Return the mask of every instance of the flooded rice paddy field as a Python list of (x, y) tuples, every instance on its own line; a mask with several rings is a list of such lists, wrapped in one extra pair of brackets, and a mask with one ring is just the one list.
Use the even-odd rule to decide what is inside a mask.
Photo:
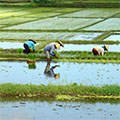
[[(11, 49), (24, 48), (23, 46), (24, 42), (0, 42), (0, 48), (5, 49)], [(40, 44), (41, 43), (37, 43), (35, 46)]]
[[(61, 46), (60, 52), (61, 51), (92, 51), (93, 48), (97, 46), (101, 46), (100, 47), (104, 45), (100, 44), (65, 44), (63, 49)], [(109, 46), (109, 52), (120, 52), (120, 44), (113, 44), (111, 45), (107, 44), (105, 45)]]
[(16, 40), (16, 39), (19, 40), (19, 39), (22, 40), (20, 39), (26, 40), (24, 39), (34, 38), (36, 40), (71, 40), (69, 41), (74, 40), (92, 40), (102, 34), (104, 33), (100, 32), (102, 33), (95, 33), (91, 32), (93, 33), (85, 32), (86, 33), (82, 32), (59, 32), (61, 33), (57, 32), (0, 32), (0, 39), (3, 40), (11, 39)]
[(23, 43), (21, 42), (0, 42), (0, 48), (5, 49), (10, 49), (13, 48), (11, 49), (23, 48)]
[[(46, 7), (46, 8), (42, 7), (40, 8), (35, 8), (31, 9), (23, 8), (7, 8), (9, 9), (4, 8), (0, 8), (0, 32), (0, 40), (5, 39), (3, 40), (10, 39), (23, 39), (27, 39), (31, 38), (39, 40), (69, 40), (67, 41), (76, 40), (93, 40), (98, 38), (96, 37), (100, 37), (101, 33), (106, 35), (100, 40), (105, 40), (107, 34), (105, 33), (108, 31), (114, 31), (114, 30), (119, 32), (119, 12), (120, 12), (119, 8), (87, 8), (89, 9), (83, 8), (61, 8), (63, 9), (51, 7), (51, 8)], [(116, 40), (115, 38), (112, 38), (113, 41)]]
[[(102, 22), (101, 22), (89, 27), (88, 27), (83, 30), (89, 30), (98, 31), (102, 31), (115, 30), (120, 30), (119, 26), (120, 22), (120, 18), (110, 18), (106, 20)], [(113, 23), (113, 21), (114, 21), (114, 22)], [(114, 26), (114, 27), (113, 28), (113, 26)]]
[(90, 8), (86, 9), (83, 9), (83, 10), (72, 13), (70, 13), (62, 16), (65, 17), (90, 17), (95, 18), (93, 17), (104, 18), (109, 17), (117, 13), (118, 13), (119, 9), (114, 9), (110, 8), (106, 9), (97, 8), (93, 9), (94, 8)]
[(72, 119), (79, 120), (118, 120), (120, 119), (120, 113), (119, 115), (120, 109), (120, 105), (119, 103), (115, 103), (117, 104), (107, 102), (107, 103), (98, 102), (94, 103), (76, 102), (66, 102), (54, 101), (50, 102), (46, 101), (17, 101), (15, 102), (10, 101), (6, 102), (0, 102), (0, 119), (3, 120), (42, 120), (59, 120), (74, 120)]
[[(119, 41), (119, 35), (111, 35), (107, 37), (106, 31), (114, 31), (119, 34), (119, 26), (120, 22), (119, 17), (120, 9), (113, 8), (87, 8), (56, 8), (52, 7), (50, 8), (44, 7), (28, 9), (28, 8), (0, 8), (0, 40), (15, 40), (25, 40), (30, 38), (41, 41), (46, 40), (54, 40), (81, 41), (88, 40), (90, 41), (97, 40), (97, 38), (103, 42), (102, 40), (107, 41)], [(110, 85), (115, 84), (120, 85), (120, 74), (119, 76), (120, 68), (120, 64), (110, 64), (112, 63), (104, 64), (100, 63), (96, 64), (94, 63), (52, 62), (49, 64), (46, 62), (37, 62), (32, 65), (28, 65), (26, 61), (22, 62), (14, 62), (0, 61), (0, 84), (6, 83), (33, 84), (38, 85), (42, 84), (46, 85), (50, 84), (57, 85), (65, 85), (73, 83), (83, 84), (88, 86), (90, 85), (97, 86)], [(42, 119), (47, 120), (64, 120), (62, 119), (69, 120), (107, 120), (120, 120), (120, 103), (115, 103), (114, 101), (106, 102), (97, 102), (93, 103), (83, 102), (75, 102), (45, 101), (29, 101), (25, 100), (21, 101), (8, 101), (0, 100), (0, 120), (38, 120)], [(65, 48), (60, 51), (74, 51), (78, 50), (83, 51), (90, 51), (95, 46), (102, 46), (98, 44), (65, 44)], [(0, 48), (23, 48), (23, 43), (19, 42), (0, 42)], [(111, 52), (119, 52), (119, 44), (115, 44), (113, 45), (108, 45)], [(54, 76), (58, 75), (60, 76), (57, 80)]]
[(3, 28), (3, 29), (10, 30), (12, 29), (17, 30), (75, 30), (89, 25), (102, 20), (103, 19), (98, 18), (100, 19), (97, 19), (93, 18), (95, 19), (90, 18), (92, 19), (86, 18), (67, 18), (53, 17), (55, 18), (51, 18), (43, 19), (27, 23), (25, 23), (23, 24), (10, 27)]
[(120, 41), (120, 35), (111, 35), (103, 40), (107, 41), (105, 40), (110, 41), (108, 40), (113, 41)]
[[(65, 85), (73, 83), (76, 83), (86, 85), (91, 85), (98, 86), (115, 84), (120, 85), (120, 80), (119, 82), (120, 77), (119, 74), (120, 64), (110, 64), (112, 63), (107, 64), (103, 64), (99, 63), (100, 64), (90, 63), (78, 63), (60, 62), (56, 63), (52, 62), (49, 64), (46, 63), (48, 62), (36, 62), (36, 63), (32, 68), (34, 69), (30, 69), (31, 67), (26, 63), (28, 62), (0, 62), (0, 76), (1, 76), (0, 80), (0, 84), (7, 83), (11, 83), (16, 84), (14, 83), (23, 84), (33, 84), (38, 85), (42, 84), (47, 85), (50, 83), (54, 85)], [(59, 74), (60, 77), (57, 80), (54, 76), (55, 74)], [(54, 67), (56, 67), (55, 69), (51, 69)]]

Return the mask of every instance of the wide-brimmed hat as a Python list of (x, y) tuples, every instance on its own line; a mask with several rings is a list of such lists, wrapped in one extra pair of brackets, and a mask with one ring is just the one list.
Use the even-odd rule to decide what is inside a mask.
[(36, 41), (33, 39), (29, 39), (29, 41), (33, 41), (36, 45)]
[(60, 49), (60, 44), (57, 42), (55, 42), (55, 45), (57, 49)]
[(105, 45), (104, 46), (107, 51), (108, 51), (109, 47)]
[(54, 78), (57, 79), (61, 78), (60, 77), (60, 73), (56, 74), (55, 74)]
[(60, 45), (60, 46), (64, 47), (64, 45), (61, 41), (57, 41)]

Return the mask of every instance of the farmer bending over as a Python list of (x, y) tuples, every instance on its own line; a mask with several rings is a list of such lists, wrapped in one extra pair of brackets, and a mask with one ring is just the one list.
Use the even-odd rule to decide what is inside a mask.
[(23, 48), (25, 48), (23, 52), (26, 54), (30, 53), (30, 49), (32, 46), (33, 50), (33, 53), (35, 51), (35, 47), (36, 41), (32, 39), (29, 39), (29, 40), (25, 42), (23, 46), (25, 47)]
[(59, 57), (53, 52), (56, 51), (58, 50), (56, 49), (60, 49), (60, 46), (64, 47), (63, 43), (60, 41), (58, 41), (54, 43), (51, 43), (45, 46), (44, 49), (45, 52), (47, 57), (47, 60), (50, 60), (50, 55), (55, 56), (57, 58)]
[(93, 48), (92, 51), (94, 55), (99, 55), (103, 56), (104, 55), (104, 51), (108, 51), (109, 47), (105, 45), (101, 47), (97, 47), (99, 46)]

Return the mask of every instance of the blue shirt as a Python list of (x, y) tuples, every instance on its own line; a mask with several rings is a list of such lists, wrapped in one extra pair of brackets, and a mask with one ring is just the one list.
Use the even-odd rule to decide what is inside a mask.
[(47, 51), (51, 54), (49, 55), (55, 56), (54, 50), (55, 51), (58, 49), (55, 47), (55, 43), (51, 43), (47, 45), (46, 45), (44, 49), (44, 51)]
[(35, 49), (35, 45), (33, 41), (26, 41), (25, 44), (27, 44), (30, 49), (32, 46), (34, 51)]

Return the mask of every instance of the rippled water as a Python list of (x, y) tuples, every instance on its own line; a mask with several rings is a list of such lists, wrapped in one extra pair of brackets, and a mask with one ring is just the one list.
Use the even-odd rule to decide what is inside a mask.
[(0, 120), (64, 120), (62, 119), (67, 120), (119, 120), (120, 118), (120, 113), (119, 115), (120, 109), (120, 104), (118, 103), (115, 104), (107, 102), (107, 103), (98, 102), (94, 103), (76, 102), (69, 102), (51, 101), (52, 102), (44, 101), (20, 101), (12, 102), (14, 101), (10, 101), (6, 102), (0, 102)]

